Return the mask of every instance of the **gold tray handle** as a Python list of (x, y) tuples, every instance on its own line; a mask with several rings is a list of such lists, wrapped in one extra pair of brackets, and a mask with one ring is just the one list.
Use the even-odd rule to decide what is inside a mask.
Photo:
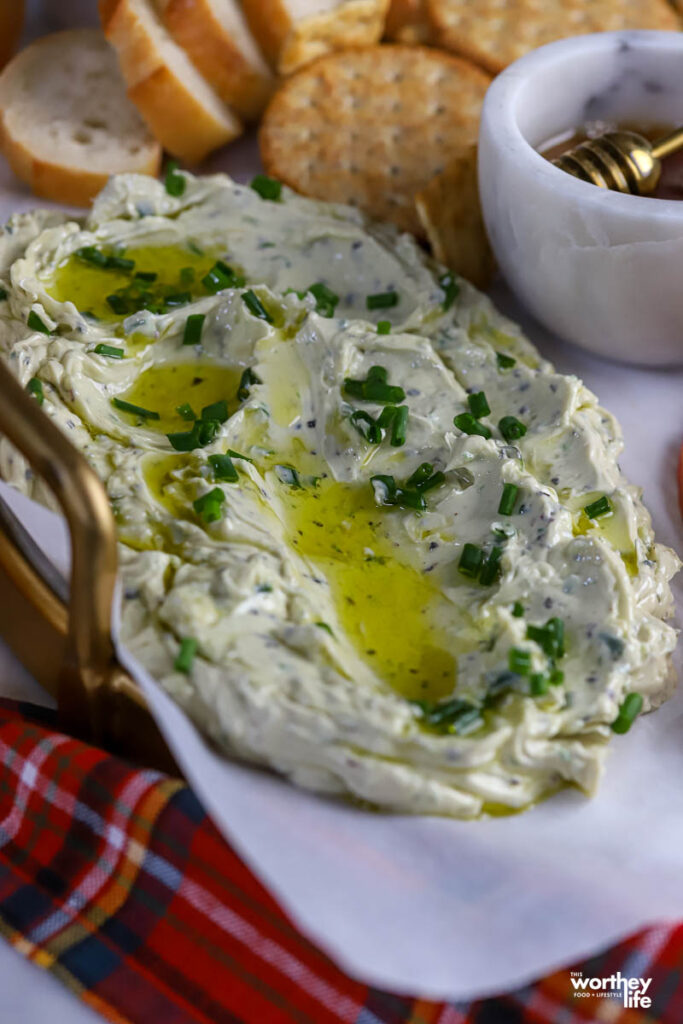
[[(56, 697), (64, 726), (79, 735), (101, 744), (107, 733), (105, 714), (107, 692), (114, 666), (114, 655), (111, 637), (111, 614), (117, 567), (116, 530), (109, 502), (102, 484), (83, 456), (43, 411), (36, 400), (23, 389), (4, 362), (0, 359), (0, 430), (23, 455), (53, 493), (66, 519), (71, 539), (71, 573), (68, 604), (68, 622), (64, 624), (59, 599), (23, 556), (17, 553), (16, 545), (12, 548), (11, 569), (14, 583), (20, 591), (32, 592), (34, 605), (50, 620), (57, 631), (66, 624), (66, 640), (63, 663), (57, 677)], [(10, 545), (5, 536), (5, 555)], [(9, 571), (6, 557), (4, 570)]]

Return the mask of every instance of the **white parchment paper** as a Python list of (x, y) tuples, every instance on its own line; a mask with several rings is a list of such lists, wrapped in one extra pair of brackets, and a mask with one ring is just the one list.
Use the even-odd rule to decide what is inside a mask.
[[(627, 736), (614, 738), (606, 776), (598, 796), (590, 801), (575, 792), (562, 793), (521, 816), (478, 822), (376, 815), (312, 796), (266, 773), (226, 761), (209, 749), (189, 721), (121, 646), (119, 659), (139, 681), (183, 771), (216, 823), (304, 931), (353, 975), (392, 990), (459, 1000), (510, 989), (595, 950), (648, 923), (683, 916), (683, 691), (656, 713), (639, 720)], [(683, 438), (683, 371), (646, 371), (605, 363), (529, 330), (532, 337), (561, 370), (577, 372), (621, 420), (626, 442), (622, 465), (631, 479), (643, 486), (659, 539), (682, 551), (683, 526), (676, 503), (675, 468), (678, 448)], [(48, 513), (17, 495), (10, 495), (13, 508), (60, 562), (65, 558), (63, 530)], [(518, 312), (502, 288), (497, 297), (510, 313)], [(681, 671), (681, 645), (676, 656)]]
[[(210, 750), (186, 718), (121, 647), (120, 660), (137, 677), (183, 771), (216, 823), (303, 930), (349, 972), (366, 981), (400, 992), (459, 1000), (510, 989), (595, 950), (650, 922), (683, 917), (683, 691), (652, 716), (639, 720), (627, 736), (614, 738), (606, 778), (597, 797), (590, 802), (576, 792), (563, 793), (520, 816), (472, 823), (375, 815), (311, 796), (266, 773), (223, 760)], [(607, 363), (559, 343), (529, 324), (528, 334), (561, 371), (577, 373), (621, 421), (627, 445), (621, 462), (628, 476), (643, 487), (659, 540), (683, 551), (683, 524), (677, 509), (675, 476), (677, 452), (683, 438), (683, 370), (647, 371)], [(16, 511), (61, 563), (66, 557), (63, 528), (57, 520), (0, 484)], [(255, 171), (257, 158), (253, 141), (231, 147), (209, 169), (226, 170), (241, 181)], [(0, 165), (0, 219), (37, 203)], [(511, 316), (520, 318), (520, 310), (502, 287), (494, 297)], [(680, 644), (676, 655), (679, 672), (683, 666)], [(680, 606), (683, 579), (676, 587)]]

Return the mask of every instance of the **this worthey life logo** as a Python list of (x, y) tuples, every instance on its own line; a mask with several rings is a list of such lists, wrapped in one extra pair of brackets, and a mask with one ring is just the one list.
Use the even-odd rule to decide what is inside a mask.
[(629, 1008), (649, 1008), (651, 1004), (651, 996), (647, 994), (652, 979), (635, 978), (625, 977), (619, 972), (607, 977), (600, 978), (594, 977), (585, 977), (581, 971), (570, 971), (570, 978), (575, 997), (622, 998), (624, 1007)]

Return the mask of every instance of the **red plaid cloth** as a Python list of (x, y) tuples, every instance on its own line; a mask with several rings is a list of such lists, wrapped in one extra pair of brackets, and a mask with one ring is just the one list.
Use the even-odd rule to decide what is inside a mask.
[(135, 769), (121, 760), (50, 729), (47, 714), (4, 702), (0, 706), (0, 930), (16, 949), (58, 979), (105, 1018), (122, 1024), (517, 1024), (585, 1024), (586, 1020), (614, 1024), (683, 1023), (683, 928), (653, 928), (575, 967), (586, 978), (605, 978), (618, 971), (630, 977), (651, 978), (649, 1010), (624, 1009), (619, 999), (575, 997), (569, 968), (516, 992), (467, 1004), (445, 1004), (377, 990), (349, 978), (300, 933), (213, 826), (189, 788), (155, 772)]

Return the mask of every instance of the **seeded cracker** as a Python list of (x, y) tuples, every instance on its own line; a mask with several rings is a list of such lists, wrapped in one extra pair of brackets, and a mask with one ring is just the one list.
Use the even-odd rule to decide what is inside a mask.
[(473, 145), (464, 148), (460, 154), (416, 196), (416, 207), (433, 253), (438, 260), (482, 289), (489, 285), (494, 269), (494, 261), (484, 226), (480, 205), (477, 178), (477, 148)]
[(631, 29), (681, 30), (681, 21), (665, 0), (533, 0), (426, 0), (430, 19), (439, 43), (452, 52), (468, 57), (494, 75), (520, 56), (541, 45), (564, 37), (601, 31)]
[(260, 131), (261, 153), (266, 172), (307, 196), (357, 205), (375, 218), (388, 220), (415, 234), (425, 235), (415, 208), (414, 197), (466, 145), (476, 140), (481, 106), (489, 81), (488, 76), (468, 62), (426, 47), (386, 45), (336, 53), (321, 58), (285, 81), (268, 106)]

